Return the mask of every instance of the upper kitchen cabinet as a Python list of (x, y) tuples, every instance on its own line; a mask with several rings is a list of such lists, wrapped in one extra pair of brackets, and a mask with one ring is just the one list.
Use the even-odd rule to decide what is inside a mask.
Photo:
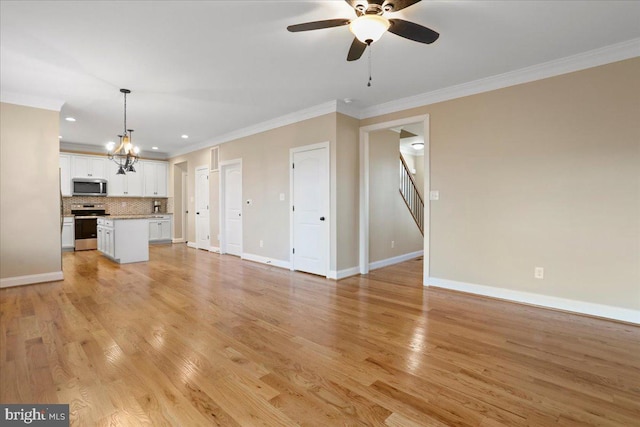
[(60, 154), (59, 158), (60, 178), (60, 187), (61, 195), (66, 197), (71, 195), (71, 156), (66, 154)]
[(144, 197), (167, 197), (168, 166), (168, 162), (142, 161), (142, 168), (144, 180)]
[(108, 165), (107, 176), (108, 174), (108, 196), (119, 197), (143, 197), (143, 186), (144, 182), (142, 169), (141, 165), (135, 164), (136, 172), (128, 172), (124, 175), (118, 175), (117, 173), (118, 167), (114, 164), (112, 165)]
[(71, 155), (71, 166), (72, 178), (95, 178), (106, 179), (107, 175), (106, 171), (107, 161), (106, 157), (91, 156)]

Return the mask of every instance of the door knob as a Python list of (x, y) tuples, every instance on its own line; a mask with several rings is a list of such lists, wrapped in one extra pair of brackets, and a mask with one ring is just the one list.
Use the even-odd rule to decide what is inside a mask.
[(324, 217), (320, 217), (320, 221), (325, 221), (325, 217), (323, 216)]

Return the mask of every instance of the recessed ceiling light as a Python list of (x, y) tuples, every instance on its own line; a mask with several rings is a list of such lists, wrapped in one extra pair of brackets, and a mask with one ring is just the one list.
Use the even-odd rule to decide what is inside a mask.
[(188, 139), (189, 137), (188, 135), (184, 134), (180, 136), (182, 137), (180, 138), (184, 139)]
[(158, 147), (154, 146), (153, 145), (152, 150), (158, 150)]
[(62, 139), (62, 136), (60, 134), (59, 139)]
[(71, 117), (66, 117), (65, 120), (71, 122), (75, 122), (76, 120), (75, 118)]

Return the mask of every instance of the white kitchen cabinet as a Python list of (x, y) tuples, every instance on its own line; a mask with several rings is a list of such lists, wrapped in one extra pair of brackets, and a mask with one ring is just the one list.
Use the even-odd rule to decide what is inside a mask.
[(100, 252), (104, 252), (105, 247), (104, 236), (104, 226), (102, 225), (97, 225), (97, 250)]
[(62, 234), (61, 238), (62, 244), (62, 250), (67, 251), (74, 250), (75, 246), (75, 230), (74, 217), (64, 217), (63, 220)]
[(110, 257), (115, 258), (115, 234), (114, 225), (113, 221), (102, 218), (97, 218), (97, 249), (102, 253)]
[(115, 218), (111, 219), (98, 218), (98, 250), (103, 254), (114, 261), (120, 263), (127, 263), (149, 261), (149, 252), (148, 219)]
[(167, 197), (168, 177), (168, 162), (143, 161), (141, 166), (142, 166), (144, 181), (144, 197)]
[(134, 166), (136, 168), (136, 172), (128, 172), (124, 175), (118, 175), (117, 173), (118, 169), (116, 165), (108, 165), (108, 169), (107, 173), (108, 177), (108, 196), (119, 197), (143, 197), (143, 174), (139, 163)]
[[(95, 178), (106, 179), (107, 177), (106, 168), (108, 159), (106, 157), (77, 155), (71, 155), (71, 170), (73, 178)], [(116, 166), (114, 163), (113, 165), (114, 169)]]
[(60, 154), (59, 157), (60, 179), (60, 188), (62, 196), (71, 196), (71, 156), (67, 154)]
[(149, 243), (160, 243), (162, 242), (167, 243), (171, 243), (171, 216), (169, 215), (159, 217), (157, 218), (153, 218), (149, 220)]

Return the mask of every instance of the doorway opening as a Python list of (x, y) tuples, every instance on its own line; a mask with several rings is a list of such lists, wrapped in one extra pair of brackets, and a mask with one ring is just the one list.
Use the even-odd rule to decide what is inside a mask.
[[(427, 196), (430, 188), (429, 131), (429, 115), (421, 115), (367, 126), (360, 128), (360, 237), (359, 247), (360, 251), (359, 266), (361, 274), (367, 274), (371, 268), (370, 257), (371, 242), (370, 233), (372, 215), (371, 208), (371, 187), (372, 175), (371, 158), (372, 138), (375, 132), (386, 130), (402, 131), (404, 127), (411, 128), (415, 134), (421, 134), (423, 138), (422, 156), (418, 159), (423, 172), (422, 187), (425, 197), (421, 218), (424, 230), (424, 236), (422, 240), (423, 260), (423, 284), (427, 285), (429, 274), (429, 255), (430, 215), (429, 204)], [(393, 246), (395, 242), (391, 241), (388, 246)]]

